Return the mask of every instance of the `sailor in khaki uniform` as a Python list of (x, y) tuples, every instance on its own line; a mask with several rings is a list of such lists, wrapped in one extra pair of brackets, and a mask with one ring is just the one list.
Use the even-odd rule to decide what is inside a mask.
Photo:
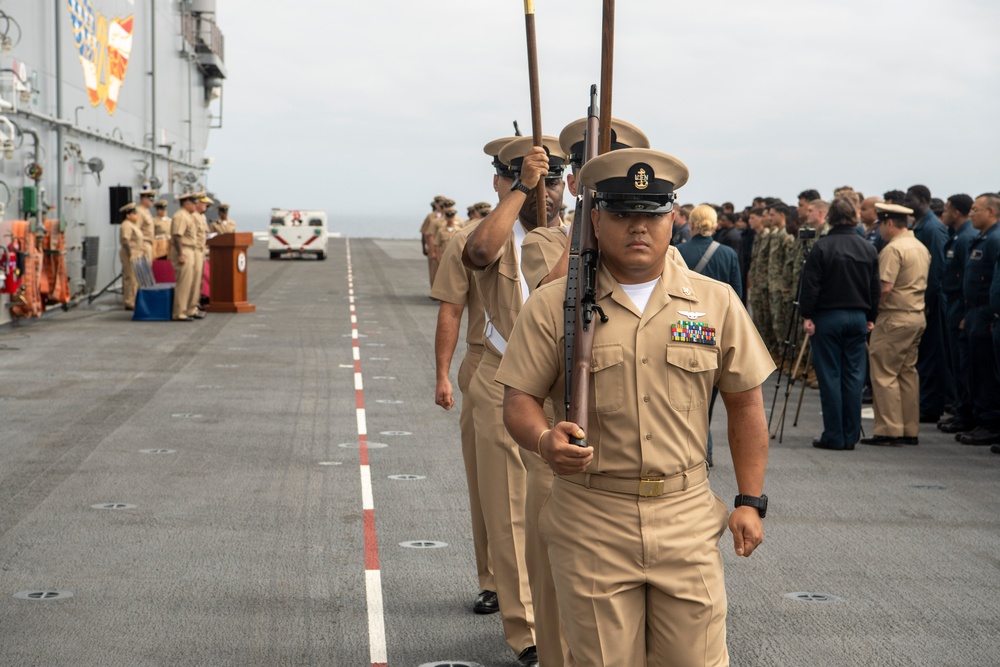
[(168, 203), (162, 199), (155, 202), (155, 207), (156, 215), (154, 218), (154, 259), (159, 259), (168, 257), (170, 244), (171, 230), (171, 218), (167, 216)]
[(210, 224), (210, 232), (214, 234), (227, 234), (236, 232), (236, 223), (227, 216), (230, 208), (230, 204), (219, 204), (218, 207), (219, 218)]
[(145, 184), (140, 192), (139, 203), (136, 209), (138, 216), (138, 223), (143, 236), (143, 251), (150, 264), (154, 258), (154, 250), (155, 226), (153, 217), (150, 211), (153, 205), (153, 200), (156, 194), (155, 190), (147, 189)]
[[(609, 321), (597, 324), (591, 365), (589, 431), (584, 435), (576, 424), (560, 421), (550, 429), (541, 404), (550, 396), (560, 420), (565, 419), (563, 333), (565, 278), (539, 288), (521, 311), (495, 380), (506, 385), (505, 424), (522, 448), (539, 452), (557, 475), (538, 521), (547, 549), (573, 665), (635, 667), (727, 665), (725, 590), (719, 540), (729, 522), (737, 555), (749, 556), (763, 538), (763, 482), (769, 441), (760, 386), (775, 367), (738, 296), (729, 286), (696, 274), (665, 259), (672, 234), (673, 190), (687, 182), (688, 169), (674, 157), (645, 149), (624, 149), (593, 158), (580, 172), (580, 182), (594, 189), (597, 208), (591, 213), (601, 250), (597, 298)], [(714, 385), (720, 389), (729, 416), (729, 438), (740, 495), (732, 515), (707, 484), (706, 450), (709, 403)], [(570, 435), (587, 438), (588, 448), (569, 444)]]
[(122, 265), (123, 295), (124, 308), (129, 311), (134, 309), (138, 287), (138, 283), (133, 262), (144, 255), (144, 238), (139, 225), (137, 206), (132, 202), (118, 209), (124, 216), (119, 232), (120, 242), (120, 248), (119, 255)]
[(869, 361), (874, 413), (873, 436), (861, 439), (861, 444), (884, 445), (918, 444), (919, 428), (919, 376), (916, 367), (919, 342), (926, 327), (924, 301), (931, 259), (929, 251), (907, 227), (907, 219), (914, 211), (901, 205), (876, 203), (881, 236), (887, 243), (879, 254), (879, 275), (882, 286), (877, 319), (871, 333), (869, 347)]
[(457, 217), (457, 211), (454, 209), (448, 209), (444, 211), (444, 222), (436, 227), (434, 242), (435, 252), (440, 270), (440, 263), (445, 249), (449, 242), (455, 234), (461, 230), (463, 226), (461, 219)]
[(200, 281), (195, 281), (196, 259), (195, 253), (198, 241), (198, 222), (194, 216), (196, 211), (193, 192), (177, 197), (181, 207), (172, 218), (171, 233), (172, 242), (170, 256), (175, 272), (175, 286), (172, 319), (179, 321), (193, 321), (189, 313), (193, 304), (197, 304), (197, 294), (196, 289), (200, 291)]
[(437, 223), (443, 216), (442, 212), (446, 207), (445, 202), (449, 200), (445, 196), (439, 195), (434, 197), (430, 204), (432, 210), (425, 218), (420, 229), (423, 253), (428, 259), (428, 267), (430, 284), (432, 288), (437, 267), (433, 255), (433, 235)]
[(202, 319), (207, 316), (200, 306), (202, 294), (202, 284), (204, 279), (206, 260), (208, 253), (207, 239), (209, 230), (206, 214), (208, 206), (215, 202), (204, 192), (198, 192), (195, 197), (196, 210), (194, 214), (196, 222), (197, 238), (195, 252), (196, 263), (195, 276), (196, 284), (193, 301), (189, 308), (188, 316), (197, 319)]
[(501, 614), (507, 641), (523, 665), (535, 664), (536, 655), (534, 626), (538, 619), (534, 616), (525, 555), (525, 516), (526, 494), (545, 496), (552, 474), (532, 477), (533, 487), (529, 492), (524, 460), (502, 424), (503, 389), (493, 379), (517, 315), (529, 291), (520, 267), (521, 247), (526, 234), (537, 225), (535, 185), (544, 178), (546, 188), (546, 217), (549, 225), (560, 225), (559, 213), (565, 184), (562, 178), (566, 158), (555, 137), (543, 137), (544, 148), (532, 146), (532, 137), (519, 137), (508, 143), (499, 153), (499, 160), (507, 165), (515, 180), (498, 176), (496, 186), (499, 192), (508, 191), (490, 215), (483, 219), (467, 241), (462, 262), (474, 271), (487, 314), (486, 348), (471, 386), (476, 396), (474, 415), (480, 487)]
[[(469, 494), (472, 531), (479, 587), (479, 592), (473, 603), (473, 611), (479, 614), (490, 614), (499, 611), (494, 575), (490, 561), (487, 531), (480, 498), (473, 409), (475, 398), (470, 385), (482, 357), (485, 322), (485, 313), (472, 271), (463, 265), (462, 256), (468, 236), (475, 230), (479, 220), (491, 211), (489, 203), (481, 202), (470, 207), (472, 221), (460, 230), (445, 248), (430, 296), (440, 302), (435, 339), (436, 375), (435, 403), (448, 411), (454, 406), (453, 390), (449, 377), (451, 362), (459, 337), (462, 313), (467, 307), (468, 317), (466, 331), (467, 350), (460, 365), (458, 381), (462, 396), (460, 423), (462, 450)], [(498, 152), (513, 136), (489, 142), (483, 150), (491, 156), (498, 176), (494, 177), (494, 188), (499, 175), (509, 174), (507, 167), (498, 161)]]

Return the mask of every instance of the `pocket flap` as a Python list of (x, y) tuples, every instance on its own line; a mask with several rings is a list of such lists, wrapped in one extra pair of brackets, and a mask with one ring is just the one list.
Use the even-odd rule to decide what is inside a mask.
[(622, 345), (618, 344), (611, 344), (602, 346), (595, 346), (592, 351), (591, 370), (593, 372), (601, 371), (624, 362), (624, 351)]
[(681, 344), (679, 345), (667, 345), (666, 356), (667, 363), (671, 365), (689, 372), (701, 372), (718, 369), (718, 355), (715, 348), (696, 344)]

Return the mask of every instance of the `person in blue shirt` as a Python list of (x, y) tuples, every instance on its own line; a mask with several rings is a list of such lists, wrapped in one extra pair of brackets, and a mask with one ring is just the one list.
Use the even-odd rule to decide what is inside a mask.
[(1000, 306), (994, 305), (991, 294), (1000, 253), (1000, 194), (986, 193), (976, 198), (971, 209), (972, 226), (980, 233), (971, 241), (963, 275), (963, 293), (966, 309), (962, 325), (968, 338), (969, 371), (968, 382), (972, 392), (973, 412), (977, 425), (972, 431), (957, 434), (956, 440), (962, 444), (975, 445), (1000, 444), (1000, 378), (997, 367), (997, 350), (994, 343), (992, 329), (1000, 312)]
[(944, 264), (944, 247), (948, 239), (947, 229), (930, 208), (932, 196), (929, 189), (923, 185), (913, 185), (906, 191), (903, 205), (913, 210), (914, 223), (912, 230), (914, 234), (930, 252), (931, 262), (925, 295), (926, 328), (919, 342), (917, 369), (920, 380), (920, 423), (937, 423), (944, 411), (947, 395), (954, 394), (954, 384), (945, 361), (944, 320), (941, 305), (941, 282)]
[[(736, 251), (712, 238), (718, 224), (718, 214), (714, 207), (703, 203), (692, 210), (688, 219), (692, 233), (691, 241), (678, 245), (677, 249), (689, 268), (708, 277), (730, 285), (742, 301), (743, 288), (739, 258)], [(707, 461), (712, 467), (712, 439), (710, 431), (707, 446)], [(713, 389), (709, 410), (709, 423), (711, 420), (718, 389)]]
[(945, 261), (942, 279), (942, 295), (944, 299), (945, 325), (945, 336), (948, 358), (956, 385), (955, 408), (953, 416), (938, 423), (938, 429), (946, 433), (957, 433), (971, 430), (974, 426), (968, 372), (967, 335), (960, 325), (966, 312), (962, 289), (965, 262), (968, 258), (970, 242), (978, 235), (968, 215), (974, 201), (968, 194), (957, 194), (949, 197), (945, 205), (942, 221), (947, 227), (950, 237), (944, 248)]

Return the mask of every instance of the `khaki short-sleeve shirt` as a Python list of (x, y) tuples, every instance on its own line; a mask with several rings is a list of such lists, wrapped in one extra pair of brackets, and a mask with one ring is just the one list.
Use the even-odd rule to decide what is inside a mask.
[(184, 209), (179, 209), (173, 217), (171, 224), (171, 236), (181, 236), (181, 243), (183, 247), (196, 248), (198, 239), (198, 233), (197, 229), (198, 223), (193, 215)]
[(126, 250), (130, 258), (135, 258), (141, 255), (143, 251), (144, 238), (139, 224), (125, 219), (120, 226), (120, 244), (122, 249)]
[[(610, 320), (596, 326), (591, 368), (587, 438), (596, 451), (588, 472), (627, 478), (678, 473), (705, 461), (708, 430), (708, 408), (714, 386), (725, 392), (741, 392), (759, 386), (775, 367), (745, 308), (729, 286), (668, 262), (642, 314), (602, 264), (598, 277), (598, 302)], [(560, 279), (535, 291), (520, 314), (495, 380), (538, 398), (551, 397), (558, 421), (564, 420), (563, 303), (566, 279)]]
[(466, 342), (473, 346), (482, 346), (486, 319), (485, 312), (472, 271), (465, 267), (462, 261), (462, 255), (469, 235), (478, 225), (477, 221), (461, 229), (452, 239), (443, 253), (430, 296), (441, 301), (454, 304), (465, 304), (468, 311)]
[(887, 244), (879, 254), (879, 275), (881, 281), (893, 284), (893, 290), (882, 298), (879, 305), (879, 312), (892, 311), (919, 312), (924, 311), (924, 297), (931, 260), (930, 253), (910, 230), (905, 230)]
[(155, 237), (160, 237), (164, 236), (169, 237), (171, 233), (171, 218), (167, 217), (159, 217), (154, 220)]
[(553, 227), (535, 228), (528, 233), (522, 246), (521, 267), (530, 290), (536, 289), (544, 278), (549, 274), (556, 265), (569, 241), (568, 235), (570, 227)]
[(433, 234), (431, 229), (443, 216), (436, 212), (432, 212), (426, 216), (421, 227), (420, 232), (423, 235)]
[(492, 264), (479, 270), (473, 269), (476, 282), (490, 324), (505, 341), (509, 341), (511, 333), (523, 303), (515, 235), (510, 233), (499, 254)]
[(135, 208), (138, 214), (138, 225), (143, 236), (144, 243), (151, 244), (155, 236), (155, 226), (153, 218), (148, 209), (140, 205)]
[(203, 213), (197, 212), (194, 215), (196, 222), (196, 232), (197, 236), (196, 245), (196, 249), (202, 252), (208, 253), (207, 236), (209, 230), (207, 218)]

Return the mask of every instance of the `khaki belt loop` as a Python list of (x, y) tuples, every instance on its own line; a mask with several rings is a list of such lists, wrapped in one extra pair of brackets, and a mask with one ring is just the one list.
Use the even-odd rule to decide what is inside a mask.
[(584, 487), (588, 489), (592, 488), (590, 482), (592, 476), (593, 475), (589, 473), (585, 473), (584, 478)]
[(689, 478), (688, 471), (684, 471), (682, 474), (683, 485), (682, 486), (682, 491), (686, 491), (688, 488), (688, 482)]

